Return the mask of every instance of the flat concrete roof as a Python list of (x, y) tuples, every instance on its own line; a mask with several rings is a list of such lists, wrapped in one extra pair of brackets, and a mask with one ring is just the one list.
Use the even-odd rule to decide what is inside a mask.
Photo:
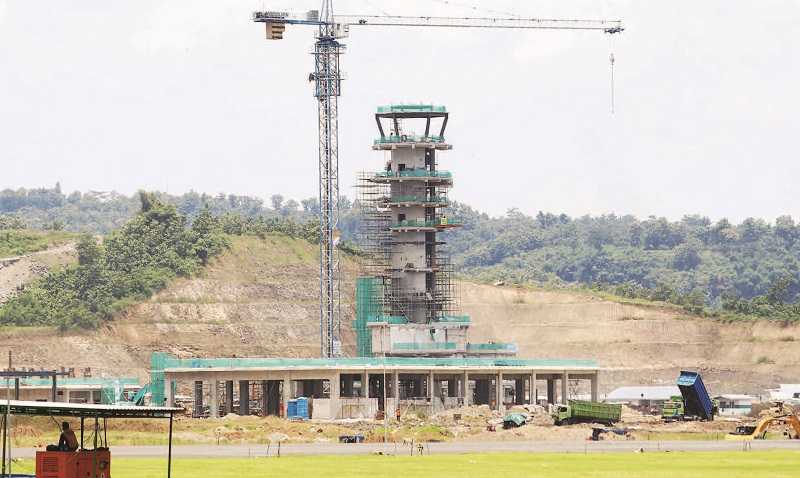
[(405, 372), (437, 371), (442, 373), (471, 372), (479, 373), (484, 372), (528, 373), (532, 372), (551, 373), (573, 372), (592, 373), (601, 370), (595, 360), (524, 359), (510, 358), (414, 358), (392, 357), (387, 359), (377, 358), (315, 359), (245, 359), (241, 358), (221, 359), (169, 359), (164, 365), (164, 371), (173, 374), (213, 372), (250, 372), (307, 371), (379, 371), (383, 370)]

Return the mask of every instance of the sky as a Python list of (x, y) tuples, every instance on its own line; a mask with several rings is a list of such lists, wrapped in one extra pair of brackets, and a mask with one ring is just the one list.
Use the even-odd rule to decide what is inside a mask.
[[(679, 218), (688, 213), (738, 220), (748, 217), (800, 216), (798, 143), (800, 120), (800, 0), (691, 0), (516, 1), (456, 0), (334, 1), (335, 12), (342, 14), (451, 15), (621, 19), (627, 28), (622, 35), (571, 31), (518, 31), (352, 27), (342, 65), (346, 78), (340, 103), (340, 169), (342, 194), (354, 197), (357, 172), (382, 168), (383, 156), (369, 147), (378, 135), (373, 116), (377, 105), (401, 102), (430, 102), (445, 105), (451, 114), (446, 138), (454, 150), (440, 155), (440, 168), (452, 170), (456, 179), (450, 197), (497, 216), (514, 207), (531, 215), (540, 210), (577, 216), (614, 213)], [(317, 196), (317, 109), (307, 77), (312, 68), (313, 29), (300, 26), (287, 28), (284, 41), (265, 41), (263, 26), (249, 20), (252, 10), (283, 9), (300, 12), (319, 7), (319, 0), (177, 0), (0, 0), (0, 189), (60, 185), (65, 191), (114, 190), (128, 194), (139, 189), (244, 194), (267, 198), (276, 192), (297, 199)], [(615, 113), (611, 113), (610, 53), (615, 55)]]

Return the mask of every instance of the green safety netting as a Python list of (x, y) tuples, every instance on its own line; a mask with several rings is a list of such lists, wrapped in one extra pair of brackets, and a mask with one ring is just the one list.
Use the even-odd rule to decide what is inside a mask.
[(458, 219), (446, 217), (440, 217), (440, 218), (431, 220), (419, 219), (414, 219), (404, 220), (390, 226), (390, 227), (395, 228), (434, 227), (445, 226), (456, 226), (461, 225), (461, 221)]
[(471, 318), (467, 315), (462, 315), (460, 316), (445, 316), (438, 318), (437, 322), (450, 323), (469, 323)]
[(399, 196), (394, 196), (387, 199), (387, 202), (392, 203), (408, 203), (412, 202), (417, 203), (447, 203), (448, 201), (446, 197), (442, 196), (436, 196), (428, 198), (424, 196), (404, 195), (397, 195)]
[(356, 320), (353, 322), (356, 333), (357, 353), (359, 357), (368, 357), (372, 355), (371, 332), (366, 324), (381, 314), (380, 299), (383, 294), (383, 284), (379, 278), (371, 277), (358, 277), (356, 283)]
[(389, 171), (379, 171), (374, 175), (378, 178), (390, 178), (395, 177), (412, 178), (437, 178), (448, 179), (452, 178), (452, 173), (448, 171), (432, 171), (423, 168), (419, 169), (407, 169), (399, 172)]

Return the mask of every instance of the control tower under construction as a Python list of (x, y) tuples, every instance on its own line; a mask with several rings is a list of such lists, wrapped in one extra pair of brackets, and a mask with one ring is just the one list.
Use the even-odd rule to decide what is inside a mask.
[(471, 344), (466, 340), (471, 318), (459, 312), (457, 288), (452, 278), (452, 268), (449, 258), (442, 249), (445, 243), (439, 235), (445, 231), (460, 226), (459, 221), (447, 213), (449, 207), (448, 192), (453, 184), (452, 173), (439, 168), (439, 153), (453, 149), (444, 137), (449, 117), (446, 107), (428, 104), (404, 104), (378, 107), (375, 117), (380, 137), (374, 141), (372, 148), (385, 154), (385, 164), (381, 171), (362, 174), (359, 179), (359, 205), (362, 213), (361, 244), (366, 258), (364, 266), (368, 275), (357, 279), (356, 331), (359, 356), (482, 356), (513, 355), (516, 351), (514, 344), (496, 343)]

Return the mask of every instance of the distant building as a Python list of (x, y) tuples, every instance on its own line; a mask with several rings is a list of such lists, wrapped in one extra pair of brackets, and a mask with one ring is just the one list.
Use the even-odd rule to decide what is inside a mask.
[(722, 415), (734, 416), (739, 415), (746, 415), (751, 412), (753, 403), (759, 401), (756, 397), (748, 395), (736, 394), (725, 394), (714, 397), (719, 402), (719, 414)]
[(0, 398), (4, 399), (8, 396), (12, 399), (30, 401), (51, 401), (73, 403), (111, 403), (121, 398), (129, 398), (142, 388), (137, 378), (120, 378), (110, 379), (86, 377), (57, 378), (55, 391), (53, 391), (52, 379), (30, 378), (19, 379), (19, 385), (15, 386), (14, 380), (0, 380)]
[(769, 389), (766, 391), (770, 394), (769, 399), (775, 401), (782, 401), (792, 399), (800, 399), (800, 384), (779, 384), (779, 389)]
[(606, 396), (605, 401), (609, 403), (617, 403), (649, 408), (654, 407), (659, 407), (673, 396), (681, 396), (679, 388), (673, 384), (668, 386), (626, 386), (615, 389)]

